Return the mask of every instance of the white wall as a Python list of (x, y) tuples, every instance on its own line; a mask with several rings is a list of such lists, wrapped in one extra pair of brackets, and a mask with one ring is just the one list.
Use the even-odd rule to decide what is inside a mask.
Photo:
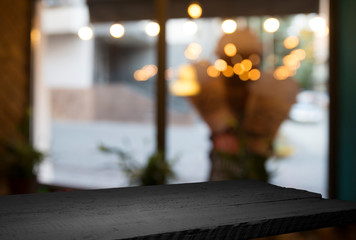
[(47, 46), (45, 50), (45, 55), (43, 63), (44, 65), (44, 75), (45, 81), (50, 88), (87, 88), (92, 86), (93, 80), (93, 68), (94, 46), (94, 41), (92, 40), (86, 41), (80, 40), (77, 35), (52, 35), (47, 38)]

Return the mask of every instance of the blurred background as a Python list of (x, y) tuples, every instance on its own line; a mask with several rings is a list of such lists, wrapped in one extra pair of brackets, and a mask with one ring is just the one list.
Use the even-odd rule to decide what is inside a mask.
[[(128, 179), (118, 164), (118, 157), (114, 154), (107, 154), (98, 148), (102, 145), (124, 149), (137, 163), (145, 163), (155, 149), (155, 101), (157, 73), (156, 53), (159, 25), (153, 20), (135, 20), (90, 22), (92, 13), (84, 0), (50, 1), (38, 2), (36, 9), (37, 26), (32, 32), (36, 47), (35, 52), (35, 111), (34, 144), (47, 155), (39, 168), (39, 183), (47, 185), (83, 189), (121, 187), (130, 185)], [(187, 11), (181, 14), (186, 17), (169, 19), (167, 23), (167, 63), (166, 76), (168, 88), (167, 123), (167, 159), (175, 159), (173, 166), (176, 176), (170, 183), (200, 182), (208, 180), (210, 139), (208, 128), (186, 98), (195, 86), (180, 89), (177, 83), (179, 69), (182, 65), (204, 60), (214, 62), (217, 58), (215, 51), (218, 40), (226, 32), (249, 28), (255, 31), (263, 44), (264, 56), (262, 60), (262, 69), (275, 71), (277, 78), (284, 78), (283, 74), (278, 74), (278, 67), (287, 66), (286, 59), (294, 51), (300, 51), (302, 55), (298, 68), (292, 74), (301, 86), (300, 92), (287, 120), (282, 124), (276, 142), (277, 155), (267, 161), (267, 168), (273, 173), (270, 182), (279, 185), (305, 189), (327, 195), (328, 94), (327, 90), (328, 70), (328, 33), (327, 2), (323, 2), (322, 13), (315, 12), (274, 16), (264, 15), (253, 16), (249, 13), (228, 17), (191, 17)], [(203, 14), (205, 9), (201, 6)]]
[[(8, 48), (9, 55), (22, 64), (23, 76), (32, 75), (31, 85), (23, 81), (16, 86), (14, 81), (7, 81), (0, 95), (4, 111), (2, 115), (1, 149), (2, 159), (0, 185), (2, 194), (18, 193), (11, 191), (11, 184), (24, 186), (22, 179), (35, 178), (33, 182), (39, 183), (34, 191), (48, 191), (121, 187), (134, 185), (135, 170), (142, 168), (156, 152), (156, 129), (162, 127), (167, 136), (165, 148), (166, 158), (175, 176), (168, 179), (167, 183), (183, 183), (208, 181), (210, 166), (209, 154), (212, 146), (210, 129), (188, 99), (199, 91), (194, 81), (182, 82), (182, 67), (205, 61), (212, 67), (206, 73), (212, 78), (230, 75), (224, 70), (219, 70), (216, 52), (217, 43), (222, 36), (240, 30), (249, 29), (255, 33), (262, 44), (263, 54), (258, 60), (261, 71), (271, 71), (276, 81), (283, 81), (291, 76), (299, 84), (300, 90), (287, 118), (281, 125), (273, 144), (274, 153), (266, 163), (266, 170), (272, 174), (268, 182), (281, 186), (297, 188), (320, 193), (325, 197), (329, 196), (329, 140), (333, 133), (329, 133), (329, 98), (330, 60), (329, 0), (300, 1), (287, 4), (277, 0), (267, 4), (262, 1), (237, 3), (214, 1), (205, 2), (187, 1), (172, 1), (165, 29), (166, 52), (165, 83), (167, 87), (166, 126), (157, 126), (156, 119), (158, 71), (157, 57), (160, 26), (155, 19), (155, 6), (153, 1), (39, 0), (32, 5), (3, 3), (18, 14), (11, 16), (3, 15), (3, 24), (14, 21), (21, 13), (18, 9), (26, 9), (23, 19), (33, 19), (26, 28), (31, 30), (31, 40), (27, 44), (24, 31), (18, 39), (25, 53), (31, 53), (31, 65), (27, 65), (15, 48)], [(14, 76), (21, 78), (19, 69), (5, 65), (2, 77)], [(3, 36), (3, 43), (9, 45), (18, 43)], [(21, 97), (21, 92), (13, 89), (23, 89), (29, 95)], [(19, 105), (10, 99), (19, 99)], [(14, 34), (22, 27), (13, 29)], [(10, 123), (11, 116), (17, 119)]]

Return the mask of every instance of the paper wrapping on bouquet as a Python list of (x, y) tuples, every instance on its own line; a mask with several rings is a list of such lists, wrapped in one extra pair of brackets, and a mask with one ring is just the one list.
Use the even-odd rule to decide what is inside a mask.
[(197, 63), (193, 65), (196, 70), (197, 76), (197, 80), (200, 86), (200, 90), (198, 94), (189, 97), (190, 100), (210, 129), (212, 133), (215, 133), (223, 131), (233, 123), (234, 117), (229, 108), (226, 99), (226, 89), (223, 83), (223, 77), (214, 78), (209, 76), (206, 71), (210, 64), (208, 61), (203, 61)]
[(281, 124), (288, 116), (291, 106), (295, 103), (297, 94), (299, 90), (299, 86), (294, 79), (290, 78), (281, 81), (274, 78), (272, 73), (264, 73), (259, 81), (251, 82), (248, 87), (249, 95), (246, 103), (246, 107), (243, 122), (243, 129), (247, 135), (249, 148), (255, 152), (262, 153), (267, 151), (267, 149), (272, 142)]

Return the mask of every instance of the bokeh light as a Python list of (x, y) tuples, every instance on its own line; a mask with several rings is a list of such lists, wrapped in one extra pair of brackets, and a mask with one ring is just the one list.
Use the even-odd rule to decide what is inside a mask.
[(150, 78), (156, 75), (158, 71), (158, 70), (157, 66), (156, 66), (152, 64), (148, 65), (146, 65), (141, 69), (146, 72), (149, 77)]
[(299, 61), (299, 59), (294, 55), (291, 54), (286, 56), (283, 59), (284, 66), (285, 65), (289, 67), (293, 68), (298, 65)]
[(240, 63), (238, 63), (234, 65), (233, 70), (236, 75), (239, 75), (243, 73), (244, 71), (245, 73), (245, 70), (242, 64)]
[(220, 71), (219, 71), (214, 67), (216, 66), (211, 66), (213, 65), (210, 66), (207, 68), (207, 72), (208, 76), (215, 78), (219, 77), (220, 75)]
[(329, 28), (326, 21), (323, 17), (317, 16), (309, 20), (309, 25), (312, 31), (315, 32), (316, 36), (320, 37), (324, 37), (328, 35), (329, 33)]
[(137, 70), (134, 73), (134, 77), (136, 81), (147, 81), (148, 79), (148, 77), (146, 73), (141, 69)]
[(225, 20), (222, 24), (222, 29), (224, 33), (229, 34), (230, 34), (236, 31), (237, 25), (236, 21), (235, 21), (231, 19), (227, 19), (229, 20)]
[(158, 35), (160, 31), (160, 27), (158, 23), (156, 22), (150, 22), (146, 25), (145, 30), (146, 34), (149, 36), (153, 37)]
[(151, 64), (143, 66), (141, 69), (135, 71), (134, 74), (134, 79), (137, 81), (146, 81), (151, 78), (155, 76), (157, 74), (158, 70), (157, 66), (152, 64)]
[(299, 41), (298, 37), (294, 36), (290, 36), (286, 38), (283, 43), (286, 49), (292, 49), (298, 46), (299, 42)]
[(259, 79), (260, 79), (261, 75), (260, 71), (257, 69), (252, 69), (249, 73), (249, 79), (253, 80), (251, 81), (255, 81)]
[(222, 72), (224, 76), (229, 78), (233, 76), (234, 74), (233, 67), (229, 66), (227, 66), (225, 70)]
[(178, 80), (174, 81), (170, 86), (170, 90), (173, 95), (180, 96), (190, 96), (195, 95), (200, 91), (200, 87), (197, 81), (197, 75), (196, 71), (194, 67), (190, 65), (183, 65), (179, 70), (178, 72), (179, 76), (178, 75)]
[(30, 34), (31, 40), (31, 44), (36, 45), (38, 45), (40, 43), (41, 39), (41, 31), (38, 29), (32, 29), (31, 32), (31, 36)]
[(200, 5), (196, 3), (194, 3), (189, 5), (188, 10), (187, 10), (190, 17), (195, 19), (200, 17), (202, 14), (202, 9)]
[(110, 28), (110, 32), (111, 36), (113, 36), (115, 38), (120, 38), (124, 35), (125, 31), (125, 29), (123, 25), (119, 24), (113, 24)]
[(229, 43), (224, 46), (224, 51), (227, 56), (232, 57), (236, 55), (237, 51), (237, 50), (236, 46), (232, 43)]
[(197, 60), (199, 57), (202, 51), (202, 48), (200, 44), (196, 43), (190, 43), (184, 53), (186, 58), (190, 60)]
[(186, 35), (194, 35), (197, 31), (198, 27), (196, 23), (192, 21), (188, 21), (183, 24), (183, 30)]
[(288, 78), (289, 77), (289, 73), (288, 68), (284, 66), (279, 66), (281, 67), (276, 68), (273, 75), (275, 79), (280, 80), (284, 80)]
[(305, 50), (301, 49), (295, 49), (297, 50), (293, 50), (291, 53), (291, 55), (293, 55), (300, 61), (305, 59), (306, 58), (306, 54)]
[(276, 18), (269, 18), (264, 21), (263, 27), (265, 31), (271, 33), (276, 32), (279, 28), (280, 24), (278, 19)]
[(319, 16), (317, 16), (310, 19), (309, 24), (310, 27), (312, 31), (317, 32), (326, 27), (326, 23), (325, 19)]
[(239, 75), (239, 78), (243, 81), (248, 81), (249, 79), (249, 72), (247, 71), (245, 71)]
[(227, 62), (225, 60), (221, 59), (217, 59), (214, 64), (214, 65), (217, 70), (222, 72), (226, 70), (227, 66)]
[(248, 59), (244, 59), (241, 63), (242, 67), (243, 65), (244, 71), (249, 71), (252, 67), (252, 62)]
[(94, 34), (92, 29), (88, 26), (83, 26), (85, 27), (81, 27), (78, 31), (78, 34), (79, 38), (86, 41), (92, 39), (92, 38)]

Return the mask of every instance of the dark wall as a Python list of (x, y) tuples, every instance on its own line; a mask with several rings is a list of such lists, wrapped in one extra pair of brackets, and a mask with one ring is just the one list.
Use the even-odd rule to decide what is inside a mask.
[(24, 119), (27, 108), (28, 110), (30, 96), (29, 92), (30, 66), (30, 33), (31, 19), (32, 1), (28, 0), (1, 0), (0, 3), (0, 139), (18, 138), (20, 134), (16, 131), (20, 122)]
[(330, 89), (331, 101), (330, 118), (331, 122), (330, 129), (330, 195), (339, 199), (356, 201), (356, 105), (356, 74), (355, 70), (356, 62), (356, 31), (355, 27), (356, 17), (356, 1), (352, 0), (331, 0), (331, 4), (330, 8), (331, 12), (331, 72)]

